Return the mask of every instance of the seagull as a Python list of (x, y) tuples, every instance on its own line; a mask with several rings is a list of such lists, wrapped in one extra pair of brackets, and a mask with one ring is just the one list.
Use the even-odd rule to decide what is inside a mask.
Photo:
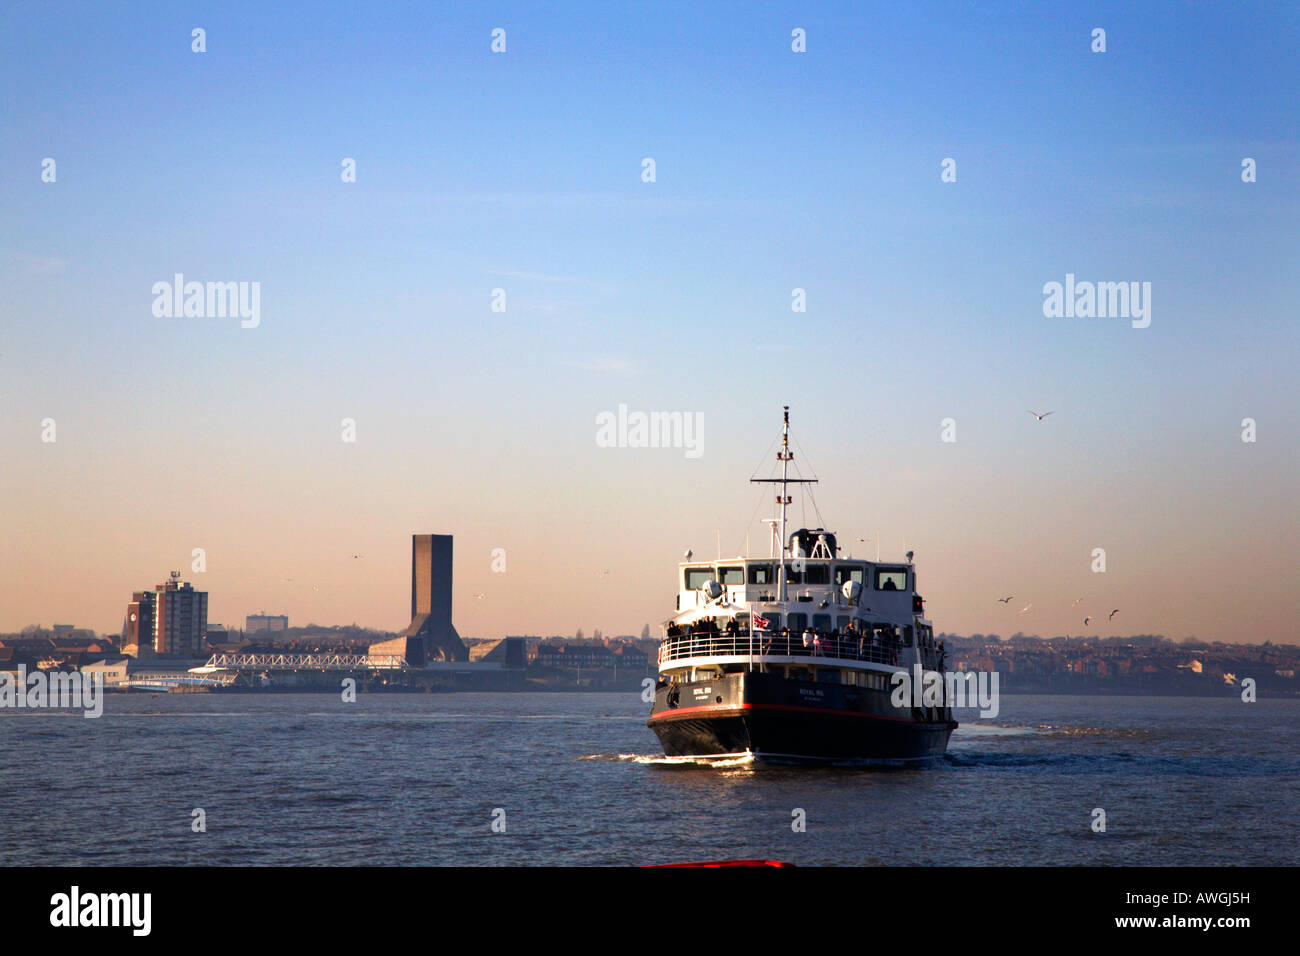
[(1035, 412), (1031, 410), (1027, 410), (1029, 414), (1033, 415), (1038, 421), (1042, 421), (1044, 418), (1053, 413), (1052, 411), (1040, 414)]
[(1084, 621), (1084, 625), (1087, 626), (1089, 625), (1091, 618), (1092, 617), (1085, 617)]
[(1119, 609), (1115, 609), (1110, 612), (1110, 613), (1108, 617), (1108, 620), (1112, 619), (1115, 614), (1119, 612)]
[(1019, 613), (1024, 613), (1028, 611), (1032, 606), (1032, 603), (1031, 603), (1022, 608)]
[(1006, 604), (1013, 599), (1014, 596), (1010, 596), (1000, 599), (996, 599), (1001, 603)]
[(604, 569), (606, 570), (596, 572), (598, 577), (605, 577), (610, 573), (608, 569)]
[(358, 559), (362, 558), (362, 556), (358, 554), (355, 554), (351, 555), (352, 560), (353, 559)]
[(1072, 607), (1076, 606), (1082, 602), (1083, 598), (1081, 597), (1072, 602)]
[(693, 555), (693, 550), (688, 548), (685, 552), (684, 555), (687, 560), (691, 559)]
[(476, 599), (483, 599), (486, 595), (482, 593), (477, 593), (473, 595)]

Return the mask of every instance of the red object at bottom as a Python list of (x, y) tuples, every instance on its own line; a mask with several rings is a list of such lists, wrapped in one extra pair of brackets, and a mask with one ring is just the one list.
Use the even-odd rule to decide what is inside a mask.
[(771, 860), (752, 859), (750, 860), (732, 860), (689, 862), (662, 864), (652, 864), (647, 868), (680, 867), (793, 867), (794, 864), (781, 861)]

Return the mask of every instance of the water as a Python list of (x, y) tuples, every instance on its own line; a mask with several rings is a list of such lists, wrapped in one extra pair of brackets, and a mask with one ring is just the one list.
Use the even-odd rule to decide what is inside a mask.
[[(1295, 744), (1300, 702), (1205, 699), (1003, 696), (1000, 717), (982, 721), (965, 712), (946, 759), (924, 769), (708, 767), (663, 759), (638, 693), (475, 694), (363, 696), (351, 705), (332, 695), (109, 695), (103, 718), (88, 720), (73, 712), (0, 711), (0, 864), (607, 865), (731, 858), (776, 858), (804, 865), (994, 864), (1295, 865), (1300, 845), (1300, 758)], [(1089, 829), (1095, 807), (1106, 810), (1107, 833)], [(206, 811), (207, 833), (190, 830), (195, 807)], [(506, 833), (492, 833), (493, 809), (505, 810)], [(793, 810), (806, 811), (807, 832), (792, 832)]]

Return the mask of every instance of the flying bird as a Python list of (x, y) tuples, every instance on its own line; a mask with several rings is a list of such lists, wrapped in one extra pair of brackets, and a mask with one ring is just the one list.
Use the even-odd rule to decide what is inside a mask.
[(1007, 598), (997, 599), (1000, 603), (1006, 604), (1011, 600), (1012, 600), (1014, 596), (1008, 596)]
[(1019, 613), (1024, 613), (1028, 611), (1032, 606), (1032, 603), (1031, 603), (1022, 608)]
[(606, 570), (596, 572), (598, 577), (605, 577), (610, 573), (608, 569), (604, 569)]
[(1031, 410), (1027, 410), (1029, 414), (1033, 415), (1038, 421), (1042, 421), (1044, 418), (1053, 413), (1052, 411), (1040, 414), (1035, 412)]
[(1110, 613), (1108, 617), (1108, 620), (1112, 619), (1115, 614), (1119, 612), (1119, 609), (1115, 609), (1110, 612)]
[(1089, 625), (1091, 618), (1092, 617), (1085, 617), (1084, 621), (1084, 625), (1087, 626)]
[(1082, 602), (1083, 598), (1081, 597), (1077, 599), (1073, 602), (1072, 603), (1072, 607), (1076, 606)]
[(485, 595), (484, 593), (477, 593), (473, 595), (476, 599), (482, 599), (486, 596)]
[(362, 556), (358, 554), (355, 554), (351, 555), (352, 560), (353, 559), (358, 559), (362, 558)]

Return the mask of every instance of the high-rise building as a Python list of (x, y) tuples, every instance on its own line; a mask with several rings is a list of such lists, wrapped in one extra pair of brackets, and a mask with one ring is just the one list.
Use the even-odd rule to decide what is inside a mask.
[(249, 634), (264, 631), (284, 631), (288, 629), (288, 619), (286, 615), (269, 615), (262, 613), (246, 615), (246, 630)]
[(154, 648), (157, 654), (197, 657), (204, 655), (207, 627), (207, 592), (197, 591), (187, 582), (179, 581), (179, 572), (172, 572), (171, 579), (155, 588)]

